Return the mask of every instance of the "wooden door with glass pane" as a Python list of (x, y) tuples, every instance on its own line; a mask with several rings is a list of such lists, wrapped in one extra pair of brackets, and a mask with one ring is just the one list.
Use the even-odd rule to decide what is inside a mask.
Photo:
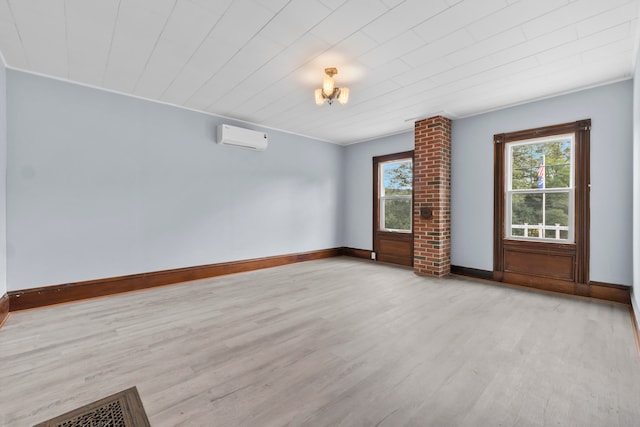
[(413, 150), (389, 155), (374, 157), (373, 162), (373, 169), (374, 173), (373, 182), (374, 203), (373, 210), (374, 214), (373, 223), (373, 245), (377, 261), (408, 266), (413, 266), (413, 232), (412, 228), (413, 196)]
[(589, 283), (589, 141), (590, 119), (576, 122), (495, 135), (494, 242), (494, 280), (568, 293), (582, 294), (581, 288)]

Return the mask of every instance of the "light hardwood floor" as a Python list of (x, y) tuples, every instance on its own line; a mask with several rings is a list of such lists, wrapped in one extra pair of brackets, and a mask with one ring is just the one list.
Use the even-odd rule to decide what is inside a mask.
[(134, 385), (138, 389), (152, 426), (406, 426), (640, 426), (640, 359), (636, 350), (629, 312), (625, 306), (547, 294), (454, 278), (436, 280), (415, 276), (412, 271), (349, 258), (338, 258), (309, 262), (54, 307), (12, 314), (0, 332), (0, 425), (27, 427)]

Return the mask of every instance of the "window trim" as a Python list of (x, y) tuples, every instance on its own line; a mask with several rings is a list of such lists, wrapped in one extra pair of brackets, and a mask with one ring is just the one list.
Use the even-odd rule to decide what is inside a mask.
[[(505, 263), (504, 254), (505, 244), (529, 246), (538, 245), (542, 251), (571, 251), (575, 259), (573, 275), (573, 281), (578, 285), (589, 284), (590, 206), (590, 196), (589, 192), (590, 182), (590, 139), (591, 119), (586, 119), (573, 122), (494, 135), (494, 261), (494, 280), (503, 281), (505, 273)], [(575, 182), (574, 243), (556, 243), (506, 239), (504, 230), (505, 216), (504, 212), (505, 194), (504, 166), (505, 156), (505, 145), (509, 142), (565, 134), (574, 133)]]

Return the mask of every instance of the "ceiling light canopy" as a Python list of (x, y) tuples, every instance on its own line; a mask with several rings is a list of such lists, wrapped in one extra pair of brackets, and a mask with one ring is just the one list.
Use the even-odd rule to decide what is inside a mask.
[(342, 88), (336, 87), (333, 78), (339, 71), (335, 68), (326, 68), (325, 72), (327, 76), (323, 80), (321, 88), (315, 90), (315, 101), (317, 105), (323, 105), (326, 99), (330, 106), (336, 98), (340, 104), (347, 104), (349, 97), (349, 89), (345, 87)]

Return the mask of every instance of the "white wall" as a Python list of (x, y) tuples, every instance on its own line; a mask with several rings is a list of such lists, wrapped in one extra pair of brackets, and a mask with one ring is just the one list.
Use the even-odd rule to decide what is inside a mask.
[(255, 152), (214, 144), (215, 125), (222, 122), (235, 124), (229, 120), (11, 70), (7, 71), (8, 139), (7, 215), (8, 265), (8, 290), (14, 290), (175, 268), (317, 250), (341, 246), (339, 203), (342, 199), (342, 147), (269, 129), (270, 147), (265, 152)]
[(6, 77), (7, 71), (1, 53), (0, 56), (0, 298), (7, 292), (6, 239), (6, 177), (7, 155), (7, 116), (6, 93)]
[(351, 248), (373, 250), (372, 234), (373, 208), (372, 194), (373, 168), (372, 157), (413, 150), (414, 146), (414, 140), (413, 129), (411, 131), (347, 146), (344, 155), (345, 180), (344, 203), (344, 246)]
[(492, 271), (493, 183), (493, 134), (563, 123), (591, 117), (591, 243), (590, 280), (626, 285), (632, 284), (632, 179), (632, 80), (626, 81), (454, 121), (452, 128), (452, 264)]
[(633, 90), (633, 191), (633, 265), (633, 288), (632, 297), (638, 326), (640, 329), (640, 54), (636, 63)]

